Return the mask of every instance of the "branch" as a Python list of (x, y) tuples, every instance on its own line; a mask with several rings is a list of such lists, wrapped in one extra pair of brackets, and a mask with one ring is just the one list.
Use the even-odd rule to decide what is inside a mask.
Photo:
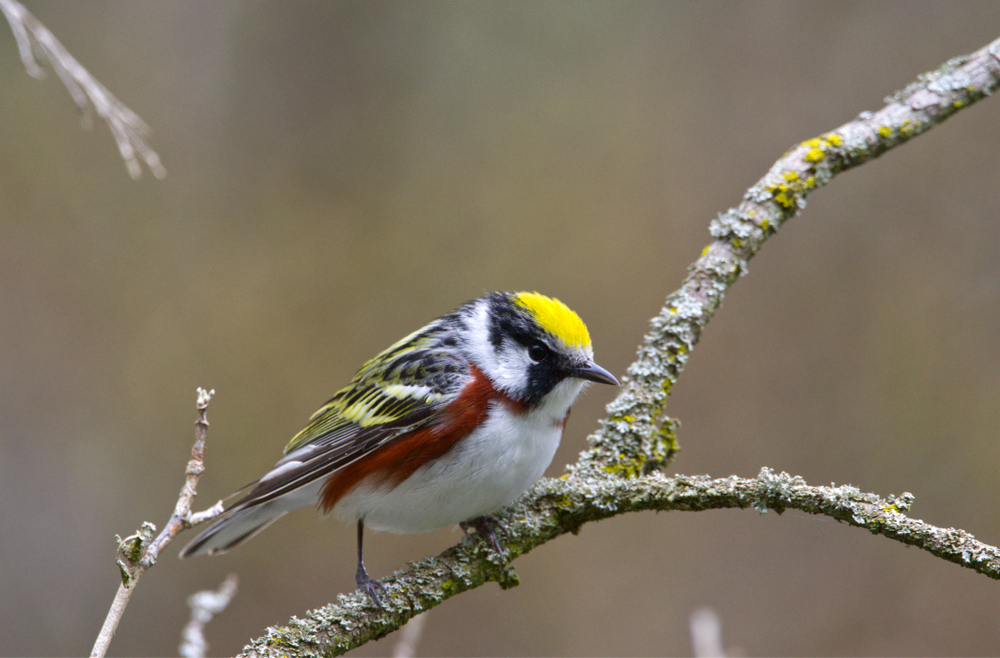
[(690, 273), (680, 289), (668, 296), (638, 352), (638, 359), (630, 366), (619, 396), (608, 406), (609, 417), (589, 439), (590, 447), (573, 468), (595, 468), (627, 476), (647, 473), (668, 464), (676, 450), (675, 423), (669, 418), (661, 419), (671, 387), (677, 382), (691, 352), (732, 284), (747, 271), (747, 263), (780, 227), (806, 207), (806, 198), (837, 175), (868, 162), (943, 122), (948, 117), (995, 92), (1000, 85), (1000, 38), (975, 53), (950, 60), (937, 70), (922, 75), (902, 91), (884, 100), (888, 104), (876, 113), (863, 112), (854, 120), (820, 136), (795, 145), (779, 159), (759, 182), (747, 191), (741, 204), (719, 215), (709, 226), (714, 241), (705, 247), (700, 258), (689, 267)]
[[(513, 537), (508, 547), (514, 555), (521, 555), (567, 532), (577, 533), (584, 523), (598, 521), (633, 511), (702, 511), (712, 509), (754, 509), (761, 513), (791, 509), (829, 517), (923, 550), (996, 579), (1000, 579), (1000, 549), (984, 544), (962, 530), (937, 527), (904, 515), (914, 499), (910, 493), (884, 499), (848, 485), (837, 487), (810, 487), (802, 478), (764, 468), (755, 479), (676, 476), (667, 478), (658, 472), (630, 480), (608, 474), (584, 479), (579, 476), (543, 480), (501, 517)], [(308, 612), (304, 620), (293, 619), (287, 627), (267, 629), (265, 636), (253, 641), (240, 656), (339, 655), (370, 640), (380, 638), (414, 616), (459, 593), (494, 580), (506, 588), (516, 583), (516, 576), (494, 564), (489, 546), (471, 536), (436, 557), (413, 564), (408, 572), (398, 572), (383, 581), (389, 596), (385, 610), (377, 612), (364, 593), (338, 597), (338, 603)]]
[(196, 434), (191, 456), (186, 469), (186, 481), (182, 488), (173, 514), (162, 532), (154, 539), (155, 525), (145, 521), (138, 532), (124, 539), (116, 537), (118, 542), (117, 563), (121, 573), (122, 581), (91, 653), (91, 658), (101, 658), (105, 655), (138, 581), (144, 572), (154, 565), (159, 554), (183, 529), (214, 518), (223, 512), (222, 500), (207, 511), (196, 514), (190, 513), (199, 479), (204, 470), (203, 457), (208, 425), (206, 408), (215, 392), (198, 388)]
[[(792, 147), (744, 197), (743, 203), (712, 220), (710, 228), (714, 241), (706, 246), (681, 288), (668, 297), (630, 368), (621, 393), (608, 407), (609, 417), (589, 439), (590, 447), (561, 479), (542, 481), (499, 515), (509, 531), (507, 562), (566, 532), (577, 532), (584, 523), (636, 511), (700, 510), (753, 507), (760, 511), (794, 509), (827, 516), (916, 547), (996, 579), (1000, 577), (1000, 552), (960, 530), (938, 528), (903, 515), (913, 500), (910, 494), (885, 500), (850, 487), (810, 487), (800, 478), (763, 469), (757, 479), (690, 477), (665, 478), (658, 471), (676, 452), (676, 421), (662, 416), (669, 391), (683, 370), (689, 355), (732, 284), (747, 271), (747, 263), (782, 224), (805, 208), (807, 196), (840, 174), (873, 159), (937, 125), (956, 112), (993, 93), (1000, 85), (1000, 43), (999, 39), (971, 55), (951, 60), (890, 98), (878, 113), (863, 112), (858, 118), (830, 132)], [(305, 619), (293, 618), (287, 626), (269, 628), (264, 636), (246, 646), (241, 656), (302, 655), (337, 655), (397, 629), (410, 618), (459, 593), (493, 580), (505, 589), (519, 584), (516, 574), (501, 565), (486, 543), (471, 535), (439, 556), (425, 559), (383, 581), (389, 595), (385, 609), (375, 609), (366, 595), (338, 596), (338, 603), (308, 612)]]
[(66, 87), (76, 104), (86, 116), (91, 109), (107, 123), (132, 178), (139, 179), (142, 170), (137, 157), (141, 157), (156, 178), (161, 179), (167, 175), (156, 152), (151, 149), (143, 138), (151, 131), (143, 120), (115, 97), (81, 65), (46, 27), (16, 0), (0, 0), (0, 8), (8, 21), (14, 34), (22, 60), (29, 75), (39, 79), (44, 78), (44, 71), (36, 60), (36, 56), (49, 62)]

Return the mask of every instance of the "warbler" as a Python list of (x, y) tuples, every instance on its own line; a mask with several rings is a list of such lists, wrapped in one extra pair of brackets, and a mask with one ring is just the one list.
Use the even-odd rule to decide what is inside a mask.
[(285, 454), (268, 473), (242, 490), (250, 489), (182, 550), (180, 557), (227, 552), (294, 509), (316, 504), (321, 512), (357, 525), (357, 585), (379, 604), (382, 585), (367, 574), (363, 559), (364, 527), (398, 533), (419, 533), (458, 523), (485, 536), (503, 557), (493, 527), (501, 527), (488, 515), (514, 500), (542, 476), (555, 454), (573, 403), (588, 382), (618, 385), (615, 376), (595, 363), (588, 329), (579, 316), (560, 301), (534, 292), (493, 292), (468, 302), (406, 337), (365, 363), (350, 382), (312, 416), (310, 423), (287, 443)]

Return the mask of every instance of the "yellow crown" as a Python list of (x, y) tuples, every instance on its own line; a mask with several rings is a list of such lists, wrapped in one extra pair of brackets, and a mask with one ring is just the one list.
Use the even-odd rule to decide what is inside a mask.
[(588, 347), (592, 344), (587, 327), (578, 315), (559, 300), (534, 292), (521, 292), (513, 296), (514, 301), (529, 312), (541, 328), (559, 338), (569, 347)]

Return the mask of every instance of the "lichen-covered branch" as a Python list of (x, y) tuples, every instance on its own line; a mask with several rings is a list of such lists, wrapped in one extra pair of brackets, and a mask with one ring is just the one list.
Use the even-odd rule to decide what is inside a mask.
[(29, 74), (38, 79), (44, 78), (44, 70), (36, 60), (36, 56), (49, 62), (66, 87), (78, 107), (85, 113), (92, 110), (107, 123), (131, 177), (135, 180), (141, 176), (140, 157), (156, 178), (164, 178), (167, 174), (157, 154), (144, 139), (150, 130), (142, 119), (114, 96), (81, 65), (44, 25), (16, 0), (0, 0), (0, 8), (11, 27), (24, 65)]
[[(665, 476), (658, 472), (631, 479), (608, 474), (545, 479), (501, 518), (511, 532), (508, 558), (521, 555), (563, 533), (576, 532), (585, 523), (637, 511), (699, 511), (713, 509), (752, 508), (762, 513), (795, 509), (812, 514), (823, 515), (921, 549), (996, 579), (1000, 579), (1000, 549), (981, 543), (965, 531), (937, 527), (904, 515), (914, 499), (910, 493), (885, 498), (850, 487), (809, 487), (802, 478), (763, 469), (756, 479)], [(281, 628), (269, 628), (264, 636), (252, 642), (240, 656), (338, 655), (402, 626), (408, 619), (463, 591), (494, 580), (506, 587), (516, 584), (516, 576), (492, 560), (493, 554), (485, 543), (472, 535), (440, 555), (414, 564), (408, 572), (398, 572), (383, 582), (389, 595), (382, 611), (375, 609), (366, 595), (357, 593), (338, 597), (338, 602), (313, 611)]]
[[(714, 241), (706, 246), (681, 288), (668, 297), (629, 370), (620, 395), (608, 407), (609, 417), (589, 439), (590, 447), (561, 479), (542, 481), (499, 516), (509, 530), (506, 562), (566, 532), (576, 532), (584, 523), (639, 510), (699, 510), (753, 507), (760, 511), (795, 509), (825, 515), (921, 549), (994, 578), (1000, 578), (1000, 552), (960, 530), (938, 528), (904, 516), (913, 496), (883, 499), (850, 487), (810, 487), (799, 478), (764, 470), (756, 479), (662, 476), (658, 471), (676, 452), (675, 421), (662, 416), (671, 387), (675, 384), (692, 350), (729, 289), (765, 241), (805, 207), (808, 194), (830, 182), (835, 175), (873, 159), (942, 122), (956, 112), (993, 93), (1000, 85), (1000, 39), (971, 55), (951, 60), (890, 98), (879, 112), (865, 112), (843, 126), (792, 147), (746, 195), (740, 205), (719, 215), (709, 226)], [(493, 580), (505, 588), (518, 584), (514, 572), (500, 564), (492, 549), (473, 535), (436, 557), (428, 558), (383, 581), (390, 596), (383, 610), (374, 608), (368, 596), (352, 594), (280, 627), (273, 627), (244, 649), (242, 656), (337, 655), (399, 628), (412, 617), (462, 592)]]
[(935, 71), (922, 75), (904, 90), (886, 99), (887, 105), (876, 112), (863, 112), (854, 120), (820, 136), (795, 145), (777, 161), (759, 182), (749, 189), (740, 205), (721, 214), (709, 225), (714, 241), (705, 247), (680, 289), (668, 296), (661, 312), (655, 318), (617, 397), (608, 407), (609, 417), (589, 439), (591, 445), (574, 468), (598, 468), (628, 476), (646, 473), (669, 462), (677, 448), (673, 420), (661, 419), (669, 391), (676, 382), (692, 350), (732, 284), (747, 271), (747, 264), (770, 236), (805, 207), (807, 197), (841, 173), (872, 160), (937, 125), (955, 113), (993, 93), (1000, 85), (1000, 38), (975, 53), (951, 60)]

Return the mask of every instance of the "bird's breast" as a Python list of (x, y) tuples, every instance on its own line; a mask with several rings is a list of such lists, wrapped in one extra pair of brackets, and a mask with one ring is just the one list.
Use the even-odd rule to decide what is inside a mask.
[[(324, 503), (333, 502), (325, 508), (348, 522), (364, 518), (366, 527), (402, 533), (424, 532), (487, 514), (512, 501), (540, 478), (551, 461), (559, 444), (568, 407), (560, 417), (554, 417), (551, 409), (526, 410), (515, 402), (499, 394), (485, 375), (474, 369), (473, 377), (442, 415), (443, 423), (422, 429), (398, 439), (355, 464), (368, 462), (348, 478), (339, 473), (325, 489)], [(338, 495), (331, 501), (331, 491)]]

